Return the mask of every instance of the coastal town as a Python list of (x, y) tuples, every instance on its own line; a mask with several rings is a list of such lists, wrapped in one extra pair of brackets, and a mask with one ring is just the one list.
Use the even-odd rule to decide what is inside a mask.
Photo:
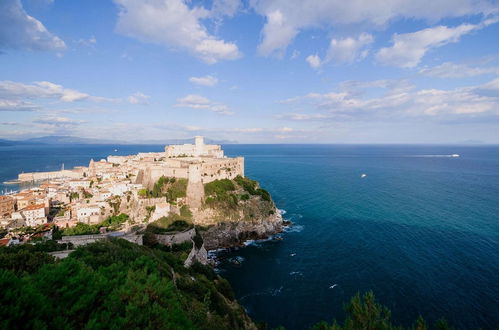
[[(204, 144), (204, 137), (196, 136), (194, 144), (172, 145), (166, 146), (164, 152), (142, 153), (126, 156), (112, 156), (96, 161), (90, 160), (89, 165), (49, 172), (20, 173), (16, 181), (20, 184), (30, 184), (32, 187), (12, 194), (0, 196), (0, 227), (7, 232), (1, 241), (1, 245), (9, 245), (29, 240), (34, 235), (48, 235), (54, 226), (62, 230), (68, 230), (79, 225), (98, 226), (108, 219), (122, 215), (119, 228), (124, 232), (129, 232), (133, 226), (149, 223), (172, 214), (188, 213), (194, 223), (203, 221), (206, 217), (193, 217), (203, 204), (205, 199), (205, 184), (218, 180), (240, 178), (244, 178), (244, 158), (240, 157), (232, 158), (225, 156), (221, 146)], [(169, 185), (168, 194), (158, 193), (162, 185)], [(106, 228), (100, 228), (100, 233), (105, 233)], [(38, 228), (37, 232), (26, 228)]]

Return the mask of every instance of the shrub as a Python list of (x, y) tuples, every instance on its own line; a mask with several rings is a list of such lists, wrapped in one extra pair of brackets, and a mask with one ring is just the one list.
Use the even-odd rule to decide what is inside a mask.
[(98, 234), (99, 232), (100, 225), (90, 225), (83, 223), (80, 222), (76, 224), (76, 226), (64, 229), (62, 235), (67, 236), (81, 235)]
[(108, 217), (108, 218), (103, 221), (100, 225), (100, 227), (108, 227), (109, 230), (115, 230), (119, 229), (120, 225), (127, 221), (130, 217), (126, 214), (122, 213), (123, 214)]
[(192, 219), (192, 213), (188, 205), (183, 205), (180, 209), (180, 216), (184, 217), (188, 219)]
[(230, 191), (234, 191), (236, 189), (235, 186), (231, 180), (227, 179), (222, 179), (220, 180), (216, 180), (206, 184), (205, 185), (204, 190), (205, 188), (205, 194), (208, 196), (214, 195), (217, 196), (223, 195)]

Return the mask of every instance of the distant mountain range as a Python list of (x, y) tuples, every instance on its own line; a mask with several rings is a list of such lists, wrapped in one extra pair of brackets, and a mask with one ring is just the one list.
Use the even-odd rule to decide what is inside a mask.
[[(71, 136), (43, 136), (45, 137), (32, 138), (24, 140), (12, 140), (0, 139), (0, 146), (26, 145), (39, 144), (111, 144), (115, 145), (138, 144), (158, 144), (162, 145), (171, 144), (181, 144), (194, 143), (194, 138), (184, 139), (147, 140), (132, 141), (112, 140), (107, 140), (88, 138), (83, 138)], [(237, 143), (236, 141), (224, 140), (213, 140), (205, 137), (205, 143), (216, 144), (232, 144)]]

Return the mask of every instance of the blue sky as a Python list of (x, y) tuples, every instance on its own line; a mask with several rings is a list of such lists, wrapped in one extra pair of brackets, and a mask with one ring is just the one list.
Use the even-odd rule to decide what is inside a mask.
[(19, 139), (49, 135), (63, 135), (120, 140), (128, 142), (192, 137), (197, 135), (248, 143), (499, 143), (499, 2), (489, 0), (353, 1), (329, 0), (217, 0), (209, 1), (153, 0), (0, 0), (0, 138)]

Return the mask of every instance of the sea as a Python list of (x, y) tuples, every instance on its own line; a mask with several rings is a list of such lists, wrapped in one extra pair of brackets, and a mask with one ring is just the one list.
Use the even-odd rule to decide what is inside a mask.
[[(223, 145), (228, 156), (245, 156), (245, 175), (260, 182), (263, 188), (269, 191), (284, 218), (294, 222), (282, 235), (282, 240), (248, 242), (246, 247), (220, 253), (217, 271), (232, 283), (237, 298), (254, 320), (267, 323), (271, 327), (283, 326), (289, 329), (305, 329), (320, 321), (345, 320), (344, 304), (357, 293), (373, 291), (378, 301), (390, 309), (395, 324), (409, 326), (421, 314), (430, 324), (443, 317), (457, 329), (496, 329), (499, 325), (499, 146), (375, 145), (237, 145)], [(0, 148), (0, 182), (16, 178), (18, 172), (47, 171), (87, 164), (90, 159), (98, 160), (109, 155), (124, 155), (164, 149), (159, 145), (26, 145)], [(18, 189), (20, 187), (2, 184), (0, 190)]]

